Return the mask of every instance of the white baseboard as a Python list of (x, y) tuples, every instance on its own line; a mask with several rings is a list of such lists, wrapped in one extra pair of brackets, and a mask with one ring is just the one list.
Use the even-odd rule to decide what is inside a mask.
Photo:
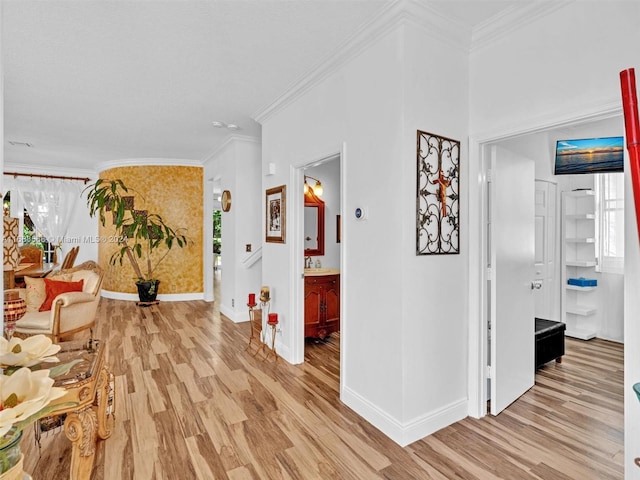
[[(195, 292), (197, 293), (175, 294), (158, 294), (157, 300), (170, 302), (177, 301), (203, 300), (204, 296), (203, 292)], [(139, 301), (139, 297), (138, 294), (115, 292), (103, 289), (101, 292), (101, 296), (106, 298), (118, 300), (131, 301)]]
[(402, 423), (377, 407), (352, 390), (344, 387), (341, 393), (341, 400), (400, 446), (404, 447), (462, 419), (466, 418), (468, 414), (468, 400), (464, 399), (450, 404), (442, 408), (416, 418), (410, 422)]
[(290, 352), (290, 348), (286, 347), (279, 342), (277, 336), (276, 339), (276, 352), (279, 357), (288, 363), (292, 364), (291, 359)]
[(236, 323), (240, 323), (244, 322), (249, 321), (249, 315), (248, 310), (237, 312), (234, 309), (222, 304), (220, 306), (220, 313), (231, 320), (232, 322)]

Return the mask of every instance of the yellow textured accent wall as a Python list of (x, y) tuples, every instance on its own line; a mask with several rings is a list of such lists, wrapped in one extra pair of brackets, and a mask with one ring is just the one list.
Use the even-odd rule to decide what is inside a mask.
[[(199, 167), (171, 166), (130, 166), (110, 169), (100, 173), (100, 179), (121, 179), (127, 187), (134, 190), (134, 209), (159, 214), (167, 224), (175, 228), (182, 227), (187, 228), (186, 235), (190, 240), (189, 246), (184, 248), (174, 246), (153, 274), (160, 280), (158, 294), (198, 293), (203, 291), (203, 169)], [(125, 256), (122, 266), (118, 263), (114, 266), (109, 265), (109, 258), (117, 249), (117, 244), (107, 240), (113, 235), (114, 230), (107, 217), (106, 225), (99, 227), (100, 236), (108, 241), (99, 242), (99, 264), (106, 269), (106, 273), (103, 288), (110, 291), (125, 293), (137, 293), (134, 271)], [(146, 268), (141, 265), (143, 272)]]

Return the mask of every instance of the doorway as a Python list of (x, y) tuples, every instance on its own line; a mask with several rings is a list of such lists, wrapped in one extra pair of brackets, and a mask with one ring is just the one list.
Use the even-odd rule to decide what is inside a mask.
[(340, 156), (333, 156), (309, 166), (304, 169), (305, 210), (303, 230), (305, 259), (304, 314), (305, 346), (310, 344), (319, 345), (328, 344), (331, 340), (339, 342), (340, 326), (340, 283), (341, 243), (339, 223), (341, 206), (340, 183)]
[(220, 270), (222, 264), (221, 260), (222, 246), (222, 210), (218, 209), (214, 209), (213, 214), (213, 264), (214, 274)]
[(556, 216), (557, 206), (557, 184), (550, 181), (535, 179), (535, 274), (534, 278), (535, 286), (534, 292), (535, 314), (536, 318), (548, 319), (552, 320), (560, 317), (556, 305), (560, 287), (557, 283), (557, 267), (558, 263), (556, 246), (557, 242), (557, 220)]
[(304, 266), (300, 291), (300, 327), (301, 335), (295, 339), (300, 341), (301, 361), (308, 355), (318, 356), (325, 352), (335, 357), (340, 344), (341, 298), (342, 280), (341, 282), (342, 246), (341, 224), (342, 192), (341, 172), (342, 164), (340, 154), (333, 154), (301, 168), (301, 185), (307, 193), (301, 202), (305, 213), (301, 217), (301, 247), (300, 251), (304, 253), (300, 261)]
[[(480, 417), (486, 414), (486, 401), (490, 387), (487, 383), (495, 365), (489, 368), (491, 343), (494, 339), (489, 323), (491, 312), (488, 300), (491, 286), (488, 280), (491, 274), (488, 264), (489, 241), (485, 235), (488, 222), (488, 183), (485, 170), (485, 165), (493, 147), (498, 145), (511, 151), (522, 152), (536, 160), (535, 178), (554, 183), (557, 179), (552, 175), (551, 153), (556, 140), (560, 138), (581, 138), (595, 136), (611, 136), (611, 128), (615, 132), (621, 132), (622, 123), (619, 114), (613, 115), (608, 111), (599, 116), (591, 116), (587, 119), (577, 119), (570, 123), (557, 124), (524, 132), (516, 136), (495, 136), (484, 141), (470, 139), (470, 150), (472, 157), (470, 164), (470, 177), (480, 179), (477, 185), (470, 183), (470, 198), (478, 198), (481, 203), (476, 216), (470, 220), (470, 229), (478, 232), (478, 238), (471, 236), (470, 244), (477, 240), (479, 247), (471, 250), (471, 275), (479, 279), (478, 283), (470, 282), (470, 301), (478, 306), (481, 314), (479, 319), (470, 311), (470, 383), (470, 395), (469, 412), (471, 416)], [(560, 284), (556, 281), (552, 311), (559, 312)], [(559, 267), (557, 261), (554, 267), (554, 271)], [(556, 255), (560, 252), (556, 243)], [(473, 226), (477, 220), (477, 231)], [(556, 227), (559, 220), (555, 218)]]
[(213, 291), (213, 298), (219, 309), (222, 275), (221, 276), (222, 267), (222, 187), (220, 178), (215, 178), (212, 182), (212, 198), (211, 236), (212, 244), (211, 248), (212, 256), (211, 266), (207, 265), (207, 269), (212, 269), (212, 277), (211, 287)]

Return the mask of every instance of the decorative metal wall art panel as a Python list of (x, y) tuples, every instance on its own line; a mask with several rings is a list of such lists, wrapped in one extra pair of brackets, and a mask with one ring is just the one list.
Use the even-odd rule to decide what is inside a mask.
[(417, 188), (416, 211), (416, 255), (441, 254), (459, 254), (459, 174), (460, 142), (447, 138), (417, 130)]

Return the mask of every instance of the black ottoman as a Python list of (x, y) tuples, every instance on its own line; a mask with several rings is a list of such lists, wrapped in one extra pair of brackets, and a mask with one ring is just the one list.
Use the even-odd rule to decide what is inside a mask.
[(564, 334), (566, 329), (566, 324), (560, 322), (537, 318), (535, 318), (535, 368), (537, 369), (546, 363), (553, 360), (560, 364), (561, 358), (565, 352)]

